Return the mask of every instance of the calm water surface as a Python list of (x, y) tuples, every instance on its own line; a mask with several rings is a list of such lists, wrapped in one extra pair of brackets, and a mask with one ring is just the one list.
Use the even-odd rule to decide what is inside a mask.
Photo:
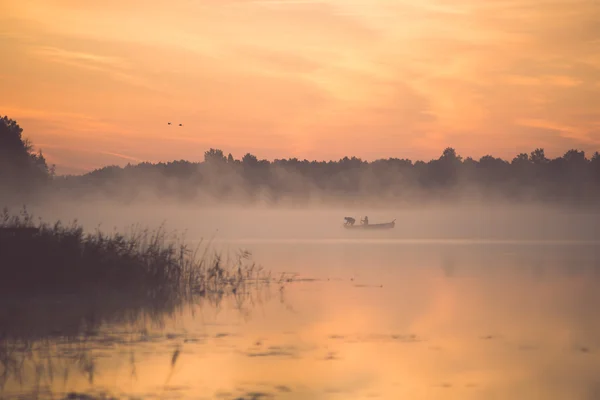
[[(104, 391), (115, 397), (209, 399), (261, 398), (302, 399), (600, 399), (600, 245), (592, 242), (502, 242), (379, 240), (261, 240), (218, 241), (218, 246), (251, 248), (255, 260), (278, 276), (282, 273), (295, 274), (295, 280), (281, 290), (276, 284), (241, 303), (229, 298), (219, 305), (188, 306), (164, 319), (162, 326), (149, 323), (104, 326), (99, 334), (87, 340), (86, 357), (93, 358), (93, 368), (72, 368), (67, 376), (57, 366), (52, 379), (34, 380), (35, 370), (28, 372), (20, 385), (16, 379), (8, 380), (0, 397), (8, 398), (50, 388), (56, 398), (69, 391), (96, 393)], [(62, 344), (53, 341), (45, 349), (58, 357)]]

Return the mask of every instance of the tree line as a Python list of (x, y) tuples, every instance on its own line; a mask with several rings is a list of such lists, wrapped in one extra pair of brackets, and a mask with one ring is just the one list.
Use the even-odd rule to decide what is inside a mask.
[(427, 162), (396, 158), (381, 159), (369, 162), (356, 157), (345, 157), (336, 161), (311, 161), (294, 158), (269, 161), (248, 153), (239, 160), (217, 148), (206, 151), (202, 162), (180, 161), (153, 163), (146, 162), (124, 166), (107, 166), (79, 176), (55, 176), (53, 168), (48, 166), (41, 151), (35, 153), (30, 142), (21, 137), (22, 130), (15, 121), (2, 117), (0, 125), (0, 186), (22, 188), (23, 177), (30, 176), (32, 186), (54, 189), (74, 197), (101, 195), (130, 201), (147, 195), (184, 200), (213, 199), (221, 202), (234, 201), (302, 202), (316, 199), (377, 202), (444, 201), (472, 199), (502, 199), (512, 201), (537, 201), (554, 203), (595, 204), (600, 198), (600, 154), (596, 151), (589, 159), (583, 150), (571, 149), (558, 158), (547, 158), (543, 148), (537, 148), (528, 153), (517, 154), (511, 161), (487, 155), (477, 159), (460, 156), (454, 148), (446, 148), (439, 157)]
[(50, 182), (54, 175), (54, 167), (48, 165), (42, 151), (34, 151), (34, 147), (30, 140), (22, 136), (23, 129), (19, 126), (17, 122), (5, 116), (0, 116), (0, 197), (7, 198), (18, 198), (30, 195), (42, 187)]

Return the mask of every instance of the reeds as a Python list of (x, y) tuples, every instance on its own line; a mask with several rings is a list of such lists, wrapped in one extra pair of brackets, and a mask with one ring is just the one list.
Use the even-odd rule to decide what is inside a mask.
[(123, 234), (115, 231), (109, 234), (97, 230), (87, 234), (76, 220), (64, 226), (60, 221), (52, 225), (41, 221), (35, 222), (34, 218), (24, 207), (18, 215), (11, 215), (6, 208), (0, 216), (0, 291), (24, 293), (70, 293), (93, 290), (126, 290), (130, 293), (141, 293), (150, 297), (197, 295), (201, 296), (235, 294), (250, 283), (267, 282), (271, 279), (262, 269), (250, 261), (250, 253), (243, 251), (236, 254), (235, 258), (228, 257), (226, 263), (221, 255), (210, 251), (210, 242), (201, 253), (202, 241), (194, 250), (185, 243), (183, 235), (168, 234), (162, 225), (156, 230), (143, 229), (133, 226), (129, 233)]
[(134, 226), (126, 233), (103, 233), (98, 229), (88, 234), (76, 221), (66, 225), (58, 222), (52, 225), (36, 219), (24, 208), (17, 214), (11, 214), (6, 208), (0, 215), (0, 398), (7, 382), (12, 380), (31, 389), (36, 397), (44, 390), (49, 390), (57, 375), (64, 375), (65, 383), (72, 368), (86, 375), (92, 385), (96, 365), (90, 345), (104, 324), (161, 324), (163, 319), (190, 303), (201, 303), (205, 301), (218, 306), (224, 297), (233, 296), (238, 307), (248, 299), (251, 303), (258, 289), (267, 289), (272, 279), (262, 268), (251, 261), (251, 254), (245, 250), (225, 257), (211, 250), (211, 244), (201, 242), (193, 249), (186, 243), (184, 235), (169, 234), (162, 225), (155, 231)]

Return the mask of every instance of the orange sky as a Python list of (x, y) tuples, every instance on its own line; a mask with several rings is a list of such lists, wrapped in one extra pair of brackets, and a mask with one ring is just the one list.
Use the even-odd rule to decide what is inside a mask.
[[(438, 157), (446, 146), (454, 146), (461, 155), (479, 157), (488, 153), (505, 158), (543, 146), (551, 157), (574, 147), (591, 152), (600, 149), (600, 11), (597, 0), (177, 0), (107, 0), (100, 2), (73, 0), (7, 0), (0, 15), (0, 45), (4, 52), (0, 66), (0, 114), (16, 119), (36, 145), (42, 148), (59, 173), (79, 172), (108, 164), (179, 159), (201, 160), (206, 149), (216, 147), (240, 157), (247, 151), (264, 158), (293, 157), (329, 160), (352, 154), (368, 159), (393, 156), (427, 160)], [(167, 121), (185, 124), (181, 127), (167, 126)]]

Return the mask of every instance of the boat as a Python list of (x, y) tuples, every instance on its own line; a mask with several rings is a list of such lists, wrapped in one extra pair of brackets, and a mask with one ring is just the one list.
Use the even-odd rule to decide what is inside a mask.
[(393, 229), (395, 226), (395, 219), (391, 222), (372, 224), (362, 224), (356, 225), (353, 223), (354, 219), (349, 220), (347, 218), (344, 224), (344, 228), (349, 229), (361, 229), (370, 230)]

